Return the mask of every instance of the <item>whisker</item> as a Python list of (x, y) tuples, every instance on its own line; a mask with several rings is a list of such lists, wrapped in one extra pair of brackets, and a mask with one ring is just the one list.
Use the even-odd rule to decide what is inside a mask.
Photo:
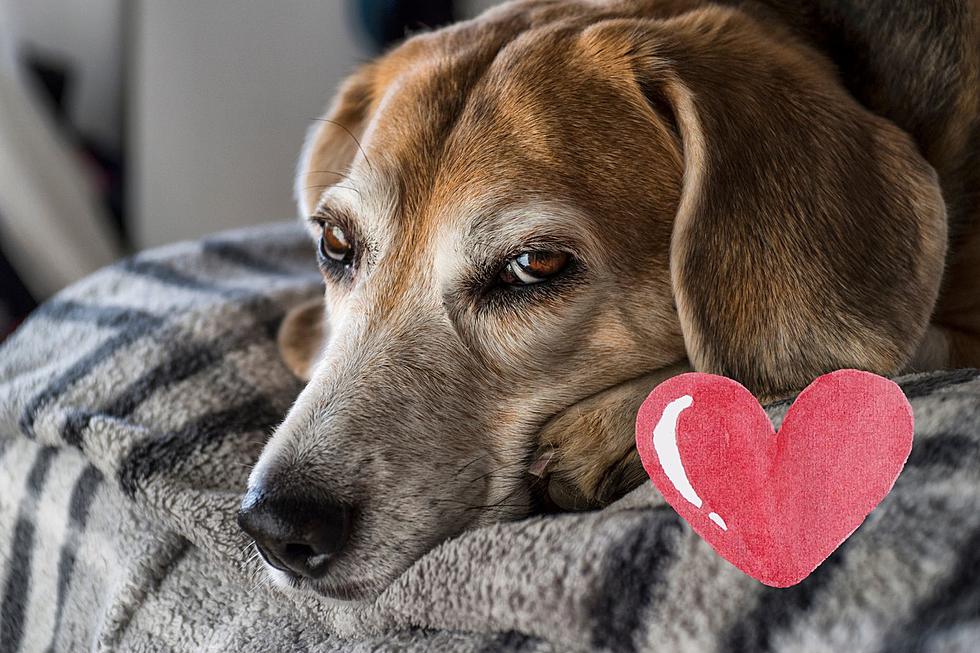
[(503, 465), (480, 476), (470, 480), (471, 483), (486, 478), (504, 470), (520, 466), (527, 466), (526, 461), (516, 461)]
[(461, 473), (474, 464), (483, 459), (491, 455), (490, 452), (485, 452), (484, 454), (475, 458), (467, 463), (454, 474), (453, 478), (458, 477)]
[[(250, 548), (256, 547), (254, 540), (252, 540), (241, 548), (240, 554), (243, 558), (247, 556)], [(256, 550), (257, 553), (257, 547)]]
[(271, 585), (271, 579), (267, 574), (262, 574), (257, 581), (247, 593), (252, 594), (261, 586), (266, 585)]
[(343, 178), (347, 178), (350, 176), (347, 174), (332, 170), (326, 169), (321, 170), (311, 170), (307, 171), (307, 174), (333, 174), (339, 177)]
[(497, 504), (493, 504), (469, 506), (466, 510), (502, 510), (508, 508), (526, 508), (526, 504), (516, 503), (503, 503)]
[(355, 188), (338, 184), (317, 184), (304, 187), (303, 191), (312, 190), (318, 190), (328, 188), (340, 188), (349, 190), (356, 193), (360, 196), (360, 192)]
[(350, 136), (355, 143), (369, 165), (373, 170), (374, 167), (363, 148), (360, 142), (351, 130), (341, 123), (330, 119), (320, 117), (322, 118), (315, 118), (315, 120), (331, 124), (341, 128)]

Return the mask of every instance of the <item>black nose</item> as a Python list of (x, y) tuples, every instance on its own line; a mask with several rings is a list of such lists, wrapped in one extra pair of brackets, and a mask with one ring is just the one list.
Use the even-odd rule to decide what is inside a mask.
[(348, 538), (351, 524), (351, 509), (338, 505), (292, 495), (279, 496), (268, 493), (261, 488), (251, 488), (243, 499), (238, 515), (238, 522), (241, 528), (254, 539), (261, 555), (272, 566), (283, 571), (311, 578), (318, 578), (324, 574), (330, 560), (341, 551)]

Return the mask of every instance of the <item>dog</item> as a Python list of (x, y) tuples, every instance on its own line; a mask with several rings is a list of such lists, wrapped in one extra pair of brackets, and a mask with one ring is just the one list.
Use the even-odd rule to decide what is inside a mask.
[(980, 364), (980, 4), (977, 0), (745, 1), (658, 0), (625, 2), (524, 0), (493, 8), (476, 19), (413, 37), (352, 75), (342, 86), (325, 117), (311, 127), (300, 161), (296, 195), (325, 279), (324, 299), (294, 309), (280, 326), (279, 343), (285, 364), (308, 382), (254, 467), (238, 518), (280, 586), (342, 599), (370, 599), (432, 546), (467, 529), (544, 510), (599, 508), (646, 480), (634, 446), (635, 410), (658, 381), (689, 368), (734, 377), (764, 402), (790, 396), (827, 371), (856, 367), (881, 374)]

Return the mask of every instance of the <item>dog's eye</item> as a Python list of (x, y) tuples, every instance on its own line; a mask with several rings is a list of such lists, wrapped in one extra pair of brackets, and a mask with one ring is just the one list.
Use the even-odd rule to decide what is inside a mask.
[(339, 262), (348, 263), (352, 257), (353, 247), (345, 231), (340, 227), (334, 224), (328, 223), (324, 223), (321, 237), (319, 243), (319, 247), (320, 253), (324, 258)]
[(570, 256), (567, 252), (551, 251), (539, 251), (535, 252), (524, 252), (509, 261), (499, 274), (500, 281), (510, 286), (525, 286), (543, 282), (561, 273), (567, 266), (570, 260)]

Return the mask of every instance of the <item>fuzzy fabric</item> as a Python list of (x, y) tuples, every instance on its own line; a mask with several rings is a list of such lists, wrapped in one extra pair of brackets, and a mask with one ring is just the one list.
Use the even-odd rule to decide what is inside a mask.
[[(916, 435), (912, 454), (894, 489), (853, 536), (804, 582), (787, 590), (768, 588), (737, 571), (712, 551), (646, 484), (603, 511), (540, 517), (473, 530), (437, 547), (404, 573), (376, 601), (355, 603), (280, 593), (263, 581), (234, 518), (250, 465), (301, 387), (278, 359), (273, 336), (287, 309), (321, 292), (310, 244), (296, 225), (238, 232), (149, 252), (99, 272), (45, 303), (0, 349), (0, 651), (136, 650), (251, 651), (285, 650), (406, 651), (736, 650), (823, 651), (979, 650), (980, 646), (980, 371), (959, 370), (899, 379), (916, 412)], [(768, 408), (777, 424), (788, 405)]]

